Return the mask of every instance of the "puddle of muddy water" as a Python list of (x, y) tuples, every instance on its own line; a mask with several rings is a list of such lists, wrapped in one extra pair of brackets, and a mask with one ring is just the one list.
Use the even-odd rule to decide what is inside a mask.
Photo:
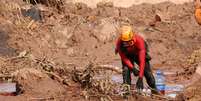
[[(175, 83), (174, 84), (166, 83), (165, 90), (165, 96), (167, 97), (174, 98), (176, 97), (178, 93), (183, 92), (184, 88), (184, 85)], [(123, 79), (122, 74), (116, 74), (111, 76), (112, 81), (116, 83), (121, 84), (123, 83)], [(130, 88), (135, 90), (135, 88), (132, 88), (134, 87), (137, 80), (137, 77), (134, 77), (132, 74), (132, 85), (133, 87)], [(176, 75), (176, 72), (164, 72), (164, 73), (166, 77)], [(148, 87), (146, 84), (145, 89), (148, 89)], [(167, 79), (166, 81), (168, 81)]]
[[(178, 93), (183, 92), (184, 88), (185, 89), (184, 85), (180, 84), (182, 83), (174, 82), (174, 78), (178, 77), (177, 76), (177, 72), (175, 70), (173, 71), (167, 70), (163, 70), (164, 75), (166, 79), (166, 84), (165, 91), (166, 89), (165, 93), (166, 91), (165, 96), (170, 98), (174, 98), (173, 99), (177, 96)], [(113, 74), (111, 77), (111, 79), (114, 83), (121, 84), (123, 83), (123, 79), (122, 74)], [(135, 85), (137, 80), (137, 76), (136, 78), (132, 73), (131, 75), (132, 81), (131, 90), (137, 91), (135, 89)], [(111, 65), (115, 65), (113, 66), (117, 67), (121, 68), (121, 64), (120, 60), (116, 60), (112, 62)], [(148, 89), (148, 86), (145, 79), (144, 78), (145, 89)], [(155, 75), (155, 71), (153, 71), (154, 77)]]
[(7, 41), (9, 38), (7, 34), (8, 33), (4, 33), (6, 32), (0, 30), (0, 56), (11, 56), (15, 55), (15, 49), (12, 48), (8, 46)]
[[(115, 74), (114, 76), (113, 74), (111, 78), (113, 82), (121, 84), (123, 83), (123, 79), (122, 74)], [(131, 80), (132, 78), (131, 83), (131, 84), (135, 85), (137, 80), (137, 77), (134, 77), (132, 74), (131, 76)]]

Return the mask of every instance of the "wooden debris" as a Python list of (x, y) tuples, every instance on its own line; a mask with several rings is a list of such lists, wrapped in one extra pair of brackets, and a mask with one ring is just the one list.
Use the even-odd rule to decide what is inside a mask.
[(56, 74), (52, 72), (44, 72), (47, 74), (51, 76), (55, 79), (61, 83), (62, 83), (64, 79), (63, 79), (59, 76)]
[(55, 100), (60, 98), (64, 98), (64, 96), (59, 96), (57, 97), (48, 97), (44, 98), (40, 97), (41, 98), (37, 97), (39, 98), (31, 98), (27, 101), (35, 101), (48, 100)]
[(122, 69), (119, 67), (112, 65), (99, 65), (95, 67), (94, 70), (98, 69), (111, 70), (117, 73), (121, 74), (122, 73)]
[(31, 20), (27, 27), (28, 29), (32, 27), (31, 26), (34, 24), (34, 20)]

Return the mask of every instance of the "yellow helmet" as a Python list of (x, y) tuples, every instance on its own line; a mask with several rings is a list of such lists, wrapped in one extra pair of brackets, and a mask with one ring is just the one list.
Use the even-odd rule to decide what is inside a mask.
[(132, 32), (132, 27), (130, 26), (122, 26), (120, 29), (120, 39), (123, 41), (130, 41), (134, 35), (133, 30)]

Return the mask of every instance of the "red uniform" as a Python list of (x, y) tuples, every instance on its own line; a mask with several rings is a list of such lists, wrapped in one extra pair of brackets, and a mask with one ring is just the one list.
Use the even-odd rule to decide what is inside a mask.
[(139, 66), (140, 70), (139, 77), (141, 77), (142, 78), (144, 74), (145, 62), (145, 54), (146, 52), (144, 39), (140, 36), (136, 34), (135, 35), (132, 40), (134, 41), (134, 44), (132, 46), (124, 47), (122, 46), (122, 42), (119, 38), (116, 43), (116, 47), (115, 51), (119, 53), (120, 56), (123, 63), (128, 66), (128, 67), (131, 71), (134, 67), (134, 63), (133, 65), (132, 61), (130, 61), (129, 57), (132, 57), (137, 58), (138, 62), (139, 60)]

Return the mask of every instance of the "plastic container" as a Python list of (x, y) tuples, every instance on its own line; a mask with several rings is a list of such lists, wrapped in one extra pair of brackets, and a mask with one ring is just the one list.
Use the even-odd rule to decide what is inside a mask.
[(161, 94), (165, 95), (165, 78), (163, 72), (161, 70), (157, 70), (156, 73), (156, 78), (155, 76), (156, 81), (156, 85), (157, 89)]
[(0, 95), (9, 96), (13, 96), (16, 94), (14, 94), (16, 91), (16, 83), (0, 83)]

